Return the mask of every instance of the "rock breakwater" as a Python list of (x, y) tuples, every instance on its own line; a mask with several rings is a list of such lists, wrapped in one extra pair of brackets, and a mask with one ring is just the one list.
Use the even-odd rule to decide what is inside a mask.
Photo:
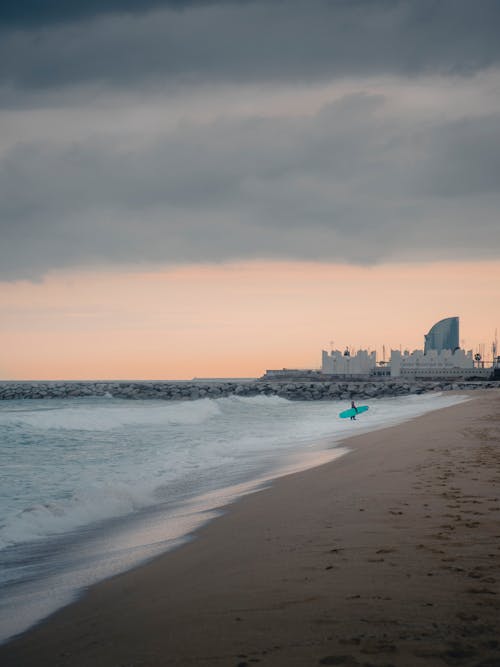
[(500, 388), (500, 381), (468, 381), (454, 382), (440, 381), (398, 382), (394, 381), (366, 382), (274, 382), (257, 380), (249, 382), (156, 382), (152, 381), (134, 382), (13, 382), (5, 381), (0, 383), (0, 400), (73, 398), (96, 397), (121, 398), (135, 400), (143, 399), (178, 400), (194, 400), (202, 398), (218, 398), (232, 395), (243, 396), (255, 396), (262, 395), (277, 396), (292, 400), (331, 400), (366, 399), (426, 393), (432, 391), (469, 390), (492, 388)]

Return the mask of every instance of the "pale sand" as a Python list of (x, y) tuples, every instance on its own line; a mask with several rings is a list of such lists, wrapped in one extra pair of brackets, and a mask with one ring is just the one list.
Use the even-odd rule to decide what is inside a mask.
[(271, 488), (245, 498), (201, 531), (194, 541), (137, 569), (96, 586), (81, 600), (15, 641), (0, 648), (0, 663), (3, 667), (58, 666), (111, 667), (277, 665), (406, 666), (460, 665), (500, 667), (500, 394), (498, 390), (474, 394), (470, 402), (429, 414), (402, 425), (358, 437), (345, 442), (353, 451), (335, 462), (278, 480)]

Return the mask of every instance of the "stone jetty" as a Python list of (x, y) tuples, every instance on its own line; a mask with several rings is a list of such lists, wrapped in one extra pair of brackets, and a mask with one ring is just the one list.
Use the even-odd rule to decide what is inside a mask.
[(0, 382), (0, 400), (33, 399), (49, 399), (99, 397), (115, 398), (137, 400), (142, 399), (155, 399), (172, 401), (208, 398), (218, 398), (232, 395), (243, 396), (255, 396), (260, 395), (277, 396), (292, 400), (333, 400), (368, 399), (424, 393), (434, 391), (469, 390), (492, 388), (500, 388), (500, 381), (405, 381), (323, 382), (319, 381), (309, 382), (305, 381), (285, 382), (256, 380), (244, 382), (220, 381), (213, 382), (133, 381), (116, 381), (112, 382), (98, 381), (21, 382), (7, 381)]

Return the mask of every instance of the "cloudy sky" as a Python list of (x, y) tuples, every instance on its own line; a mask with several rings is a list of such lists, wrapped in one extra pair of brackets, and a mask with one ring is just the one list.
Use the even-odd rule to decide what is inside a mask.
[(493, 0), (160, 0), (27, 0), (2, 3), (0, 10), (0, 254), (0, 377), (190, 377), (194, 375), (258, 375), (267, 367), (318, 365), (321, 346), (422, 347), (423, 334), (441, 317), (460, 314), (465, 347), (489, 346), (499, 322), (500, 264), (500, 4)]

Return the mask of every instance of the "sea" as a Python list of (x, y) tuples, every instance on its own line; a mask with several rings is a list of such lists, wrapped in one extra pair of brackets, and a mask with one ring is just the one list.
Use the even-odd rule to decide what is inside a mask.
[(394, 425), (464, 400), (461, 396), (434, 393), (365, 401), (370, 410), (353, 421), (337, 418), (340, 411), (351, 406), (345, 401), (291, 401), (274, 396), (208, 398), (192, 401), (128, 400), (106, 397), (35, 400), (8, 400), (0, 402), (0, 642), (17, 635), (77, 598), (92, 584), (139, 565), (190, 540), (198, 528), (222, 513), (232, 502), (267, 485), (280, 476), (316, 466), (347, 453), (346, 437)]

